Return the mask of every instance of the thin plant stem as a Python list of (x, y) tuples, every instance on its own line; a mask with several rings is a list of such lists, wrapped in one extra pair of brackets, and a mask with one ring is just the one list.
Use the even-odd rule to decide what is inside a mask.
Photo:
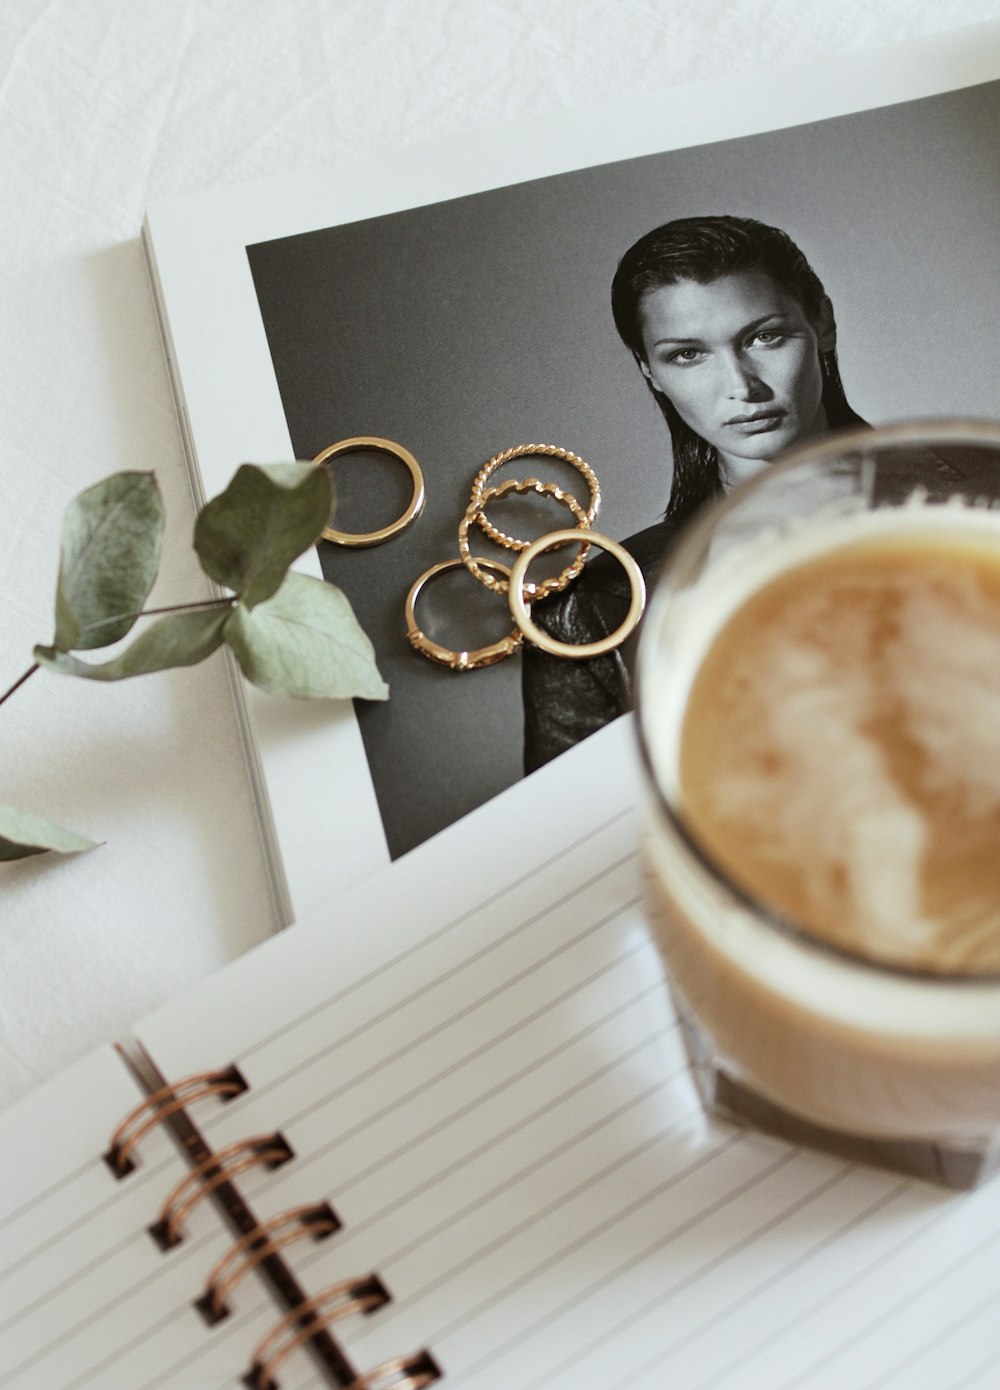
[(39, 669), (39, 663), (35, 663), (24, 672), (0, 698), (0, 706), (22, 685)]
[(149, 609), (117, 615), (89, 624), (81, 632), (90, 633), (102, 627), (128, 619), (137, 619), (142, 617), (160, 615), (173, 612), (192, 611), (209, 608), (231, 606), (235, 603), (235, 595)]
[[(235, 602), (235, 595), (220, 598), (143, 610), (133, 613), (117, 615), (88, 625), (82, 632), (91, 632), (101, 627), (130, 618), (137, 619), (141, 617), (159, 615), (172, 612), (189, 611), (215, 607), (232, 606)], [(0, 698), (0, 706), (12, 696), (18, 688), (40, 669), (40, 665), (36, 662), (21, 675)]]

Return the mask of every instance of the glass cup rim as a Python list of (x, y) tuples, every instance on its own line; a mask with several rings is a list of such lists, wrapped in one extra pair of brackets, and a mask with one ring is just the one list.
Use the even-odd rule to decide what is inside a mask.
[(726, 495), (712, 499), (682, 534), (657, 577), (649, 610), (644, 621), (636, 658), (636, 734), (647, 789), (653, 794), (659, 814), (713, 883), (764, 926), (800, 946), (860, 968), (932, 985), (982, 987), (1000, 985), (1000, 971), (975, 973), (936, 970), (882, 960), (820, 938), (737, 883), (689, 827), (680, 809), (672, 804), (656, 772), (643, 717), (642, 674), (648, 658), (650, 619), (667, 600), (662, 596), (689, 576), (708, 536), (720, 518), (777, 477), (794, 471), (804, 463), (813, 463), (859, 452), (866, 446), (880, 450), (909, 445), (976, 445), (995, 448), (1000, 455), (1000, 422), (970, 417), (934, 417), (897, 422), (883, 426), (861, 426), (837, 431), (787, 451), (760, 472), (732, 488)]

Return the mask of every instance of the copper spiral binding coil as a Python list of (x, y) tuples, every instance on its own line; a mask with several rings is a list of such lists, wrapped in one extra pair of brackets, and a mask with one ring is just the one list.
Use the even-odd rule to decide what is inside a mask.
[(245, 1233), (216, 1263), (208, 1275), (203, 1293), (196, 1301), (196, 1305), (209, 1322), (216, 1322), (227, 1314), (226, 1299), (239, 1282), (262, 1261), (295, 1241), (306, 1238), (317, 1240), (340, 1229), (341, 1222), (327, 1203), (300, 1206), (283, 1212)]
[(214, 1190), (237, 1174), (257, 1165), (274, 1168), (293, 1157), (291, 1148), (279, 1133), (240, 1140), (206, 1156), (174, 1187), (163, 1203), (158, 1221), (149, 1229), (162, 1248), (168, 1248), (178, 1243), (182, 1224), (197, 1204)]
[(197, 1100), (213, 1095), (226, 1099), (242, 1093), (248, 1089), (247, 1084), (234, 1066), (221, 1070), (196, 1073), (161, 1088), (147, 1097), (126, 1115), (111, 1137), (105, 1160), (119, 1178), (126, 1176), (135, 1166), (130, 1156), (143, 1137), (159, 1124)]
[(358, 1378), (348, 1386), (346, 1390), (421, 1390), (440, 1378), (442, 1373), (428, 1352), (422, 1351), (405, 1357), (395, 1358), (376, 1367), (369, 1373)]
[(284, 1315), (253, 1351), (244, 1383), (255, 1390), (279, 1390), (273, 1374), (296, 1349), (326, 1326), (354, 1313), (369, 1313), (389, 1302), (390, 1295), (376, 1275), (364, 1278), (342, 1281), (329, 1286)]

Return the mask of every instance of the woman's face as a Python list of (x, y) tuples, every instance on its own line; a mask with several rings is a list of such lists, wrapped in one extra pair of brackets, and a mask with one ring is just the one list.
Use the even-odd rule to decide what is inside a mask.
[(822, 403), (822, 382), (819, 354), (835, 347), (835, 330), (829, 302), (825, 300), (819, 321), (813, 324), (796, 300), (764, 271), (752, 270), (723, 276), (706, 284), (686, 280), (647, 291), (640, 303), (639, 318), (646, 361), (639, 365), (654, 387), (668, 397), (686, 424), (717, 449), (730, 481), (749, 473), (791, 447), (828, 428)]

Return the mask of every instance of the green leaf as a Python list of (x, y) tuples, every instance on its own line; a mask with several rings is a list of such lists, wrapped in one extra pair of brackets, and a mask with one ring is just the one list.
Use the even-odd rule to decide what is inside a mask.
[(222, 645), (224, 628), (231, 611), (228, 606), (204, 610), (171, 614), (162, 618), (144, 632), (123, 652), (111, 660), (100, 664), (87, 663), (53, 647), (35, 646), (34, 659), (52, 670), (93, 680), (113, 681), (175, 667), (195, 665)]
[(73, 853), (96, 848), (96, 842), (61, 827), (39, 816), (5, 805), (0, 805), (0, 861), (10, 861), (45, 852)]
[(193, 543), (204, 570), (212, 579), (235, 591), (248, 610), (276, 594), (293, 560), (316, 542), (329, 520), (333, 493), (326, 469), (306, 463), (263, 466), (242, 464), (224, 492), (206, 504), (197, 518)]
[(156, 577), (165, 510), (152, 472), (119, 472), (85, 490), (70, 503), (64, 518), (55, 611), (54, 647), (61, 651), (92, 649), (112, 644), (130, 631)]
[(291, 572), (273, 598), (251, 610), (238, 603), (226, 623), (225, 637), (247, 678), (264, 690), (311, 698), (388, 698), (388, 688), (377, 671), (372, 645), (358, 623), (345, 595), (338, 588), (321, 580)]

